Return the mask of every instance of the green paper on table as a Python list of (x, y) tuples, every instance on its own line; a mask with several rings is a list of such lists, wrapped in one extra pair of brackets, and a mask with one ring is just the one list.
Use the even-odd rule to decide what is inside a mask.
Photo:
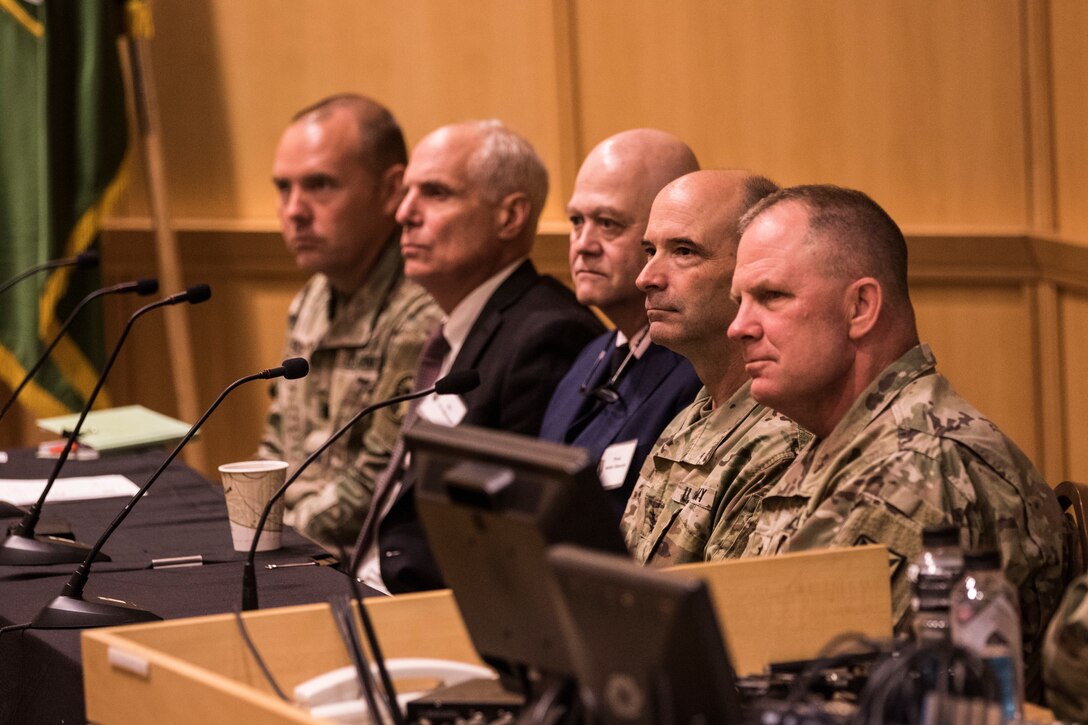
[[(188, 432), (190, 425), (181, 421), (156, 412), (139, 405), (126, 406), (90, 412), (83, 424), (79, 438), (79, 443), (101, 452), (121, 450), (178, 441)], [(37, 420), (38, 427), (64, 437), (76, 425), (79, 415), (74, 414)]]

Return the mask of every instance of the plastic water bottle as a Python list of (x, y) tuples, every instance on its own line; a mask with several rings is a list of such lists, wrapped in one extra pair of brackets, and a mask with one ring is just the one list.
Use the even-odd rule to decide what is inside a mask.
[(952, 594), (952, 635), (954, 643), (973, 651), (989, 665), (998, 683), (1004, 717), (1006, 722), (1021, 719), (1023, 695), (1022, 643), (1017, 591), (1002, 572), (1000, 552), (992, 550), (967, 554), (965, 558), (965, 575)]
[(920, 555), (908, 568), (908, 577), (912, 586), (912, 625), (915, 641), (919, 646), (950, 641), (950, 595), (963, 575), (964, 557), (960, 542), (960, 531), (958, 527), (949, 525), (924, 529), (922, 534), (923, 550)]

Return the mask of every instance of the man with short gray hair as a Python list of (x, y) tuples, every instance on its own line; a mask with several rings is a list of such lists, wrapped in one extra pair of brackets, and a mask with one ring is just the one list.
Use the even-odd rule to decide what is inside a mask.
[(753, 397), (798, 421), (816, 436), (782, 477), (763, 497), (745, 556), (870, 543), (884, 544), (891, 553), (893, 617), (905, 627), (910, 596), (906, 563), (921, 552), (923, 527), (950, 524), (958, 526), (967, 549), (999, 549), (1010, 581), (1019, 588), (1028, 696), (1039, 696), (1039, 649), (1044, 629), (1062, 594), (1062, 519), (1054, 494), (1022, 451), (991, 422), (956, 393), (937, 369), (934, 354), (920, 342), (907, 286), (907, 247), (900, 228), (880, 206), (862, 192), (826, 185), (786, 188), (762, 201), (744, 217), (732, 292), (740, 307), (728, 334), (741, 347)]
[[(469, 424), (536, 436), (552, 390), (585, 344), (604, 329), (597, 319), (558, 281), (538, 274), (529, 257), (547, 192), (547, 173), (528, 141), (496, 121), (476, 121), (445, 126), (427, 135), (414, 150), (404, 176), (405, 195), (396, 215), (404, 230), (400, 243), (407, 276), (428, 291), (446, 316), (422, 355), (437, 351), (437, 377), (463, 370), (478, 370), (481, 386), (463, 395), (424, 398), (417, 410), (418, 416), (443, 425)], [(393, 461), (376, 494), (374, 507), (357, 544), (358, 573), (369, 586), (394, 593), (439, 588), (443, 583), (416, 514), (412, 475), (402, 459)]]

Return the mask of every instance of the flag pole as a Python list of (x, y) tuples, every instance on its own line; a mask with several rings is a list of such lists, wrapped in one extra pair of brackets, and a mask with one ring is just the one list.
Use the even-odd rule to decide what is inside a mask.
[[(148, 188), (152, 223), (156, 245), (158, 273), (162, 287), (167, 290), (178, 290), (184, 287), (175, 231), (172, 226), (166, 187), (166, 176), (162, 150), (161, 126), (148, 43), (143, 33), (124, 33), (123, 65), (127, 65), (132, 102), (135, 112)], [(181, 306), (165, 317), (168, 350), (179, 417), (187, 422), (198, 418), (197, 390), (188, 307)], [(202, 445), (193, 445), (187, 448), (186, 462), (203, 473), (207, 468), (206, 451)]]

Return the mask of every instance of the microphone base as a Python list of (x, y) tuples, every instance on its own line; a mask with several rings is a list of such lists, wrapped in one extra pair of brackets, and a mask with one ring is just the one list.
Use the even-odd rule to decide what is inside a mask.
[[(85, 544), (64, 539), (44, 536), (38, 537), (19, 536), (9, 532), (0, 544), (0, 565), (27, 566), (71, 563), (76, 564), (83, 562), (92, 548)], [(94, 561), (111, 561), (108, 556), (99, 552)]]
[(62, 595), (55, 598), (38, 612), (30, 626), (34, 629), (77, 629), (124, 625), (143, 622), (162, 621), (162, 617), (124, 601), (99, 597), (77, 598)]
[(0, 518), (21, 518), (26, 515), (27, 511), (20, 507), (5, 501), (0, 501)]

